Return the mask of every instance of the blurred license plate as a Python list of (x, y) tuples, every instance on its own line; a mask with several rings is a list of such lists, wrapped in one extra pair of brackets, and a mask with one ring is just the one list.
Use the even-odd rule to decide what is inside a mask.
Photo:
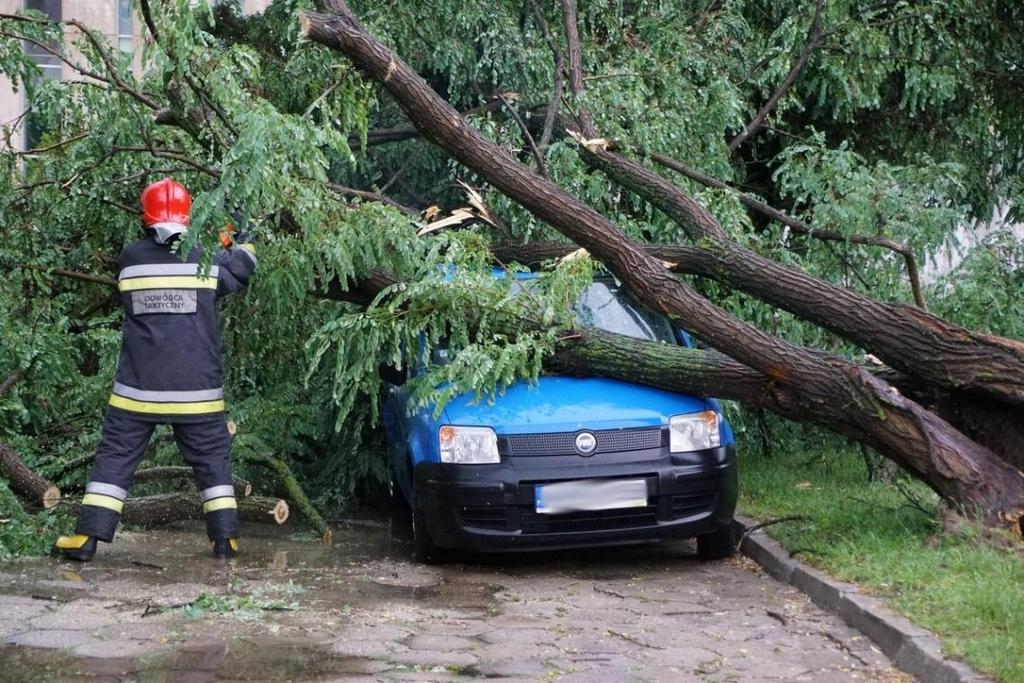
[(625, 508), (643, 507), (648, 505), (646, 480), (584, 480), (545, 485), (535, 487), (536, 512), (543, 514), (556, 514), (579, 511), (594, 511)]

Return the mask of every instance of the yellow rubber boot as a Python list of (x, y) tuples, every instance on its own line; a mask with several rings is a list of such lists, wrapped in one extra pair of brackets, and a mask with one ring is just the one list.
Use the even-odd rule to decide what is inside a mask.
[(221, 559), (229, 559), (234, 557), (239, 551), (240, 546), (237, 538), (222, 538), (214, 541), (213, 546), (213, 557)]
[(83, 562), (87, 562), (91, 560), (96, 552), (97, 544), (97, 538), (82, 534), (71, 536), (61, 536), (55, 542), (51, 552), (52, 555), (72, 560)]

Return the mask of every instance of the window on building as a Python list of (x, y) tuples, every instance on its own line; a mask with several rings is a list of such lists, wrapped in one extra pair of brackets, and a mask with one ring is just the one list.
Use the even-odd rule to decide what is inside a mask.
[[(62, 62), (41, 46), (28, 42), (25, 47), (26, 51), (43, 72), (44, 78), (61, 78)], [(58, 21), (62, 19), (61, 0), (26, 0), (25, 7), (26, 9), (39, 11), (47, 15), (51, 20)], [(60, 50), (62, 46), (50, 43), (49, 47), (54, 50)]]
[[(47, 49), (39, 45), (31, 43), (26, 43), (25, 48), (26, 52), (41, 70), (43, 79), (52, 79), (59, 80), (62, 76), (62, 62)], [(30, 149), (36, 147), (47, 129), (46, 123), (33, 113), (29, 111), (25, 121), (26, 148)], [(25, 0), (25, 9), (40, 11), (53, 21), (62, 21), (62, 4), (61, 0)], [(47, 46), (51, 50), (60, 51), (64, 46), (54, 43)]]
[(134, 38), (133, 9), (131, 0), (118, 0), (118, 47), (121, 51), (129, 53), (133, 51)]

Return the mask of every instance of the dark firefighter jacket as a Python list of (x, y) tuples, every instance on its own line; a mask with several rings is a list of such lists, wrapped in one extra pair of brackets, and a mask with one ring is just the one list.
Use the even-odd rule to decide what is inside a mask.
[(124, 309), (122, 344), (116, 378), (109, 404), (111, 409), (122, 411), (136, 419), (154, 422), (198, 422), (223, 418), (224, 408), (219, 325), (216, 310), (216, 299), (244, 288), (256, 266), (255, 252), (251, 244), (236, 245), (214, 255), (208, 272), (202, 273), (198, 264), (203, 252), (197, 247), (184, 262), (172, 251), (173, 243), (159, 244), (151, 235), (128, 246), (120, 255), (118, 284)]

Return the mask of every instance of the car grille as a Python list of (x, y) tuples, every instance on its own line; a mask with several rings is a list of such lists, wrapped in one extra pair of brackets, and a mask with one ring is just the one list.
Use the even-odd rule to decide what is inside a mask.
[(618, 530), (654, 526), (657, 522), (657, 505), (649, 505), (642, 508), (632, 508), (613, 510), (578, 512), (554, 515), (544, 515), (533, 512), (521, 512), (521, 526), (524, 534), (537, 533), (563, 533), (610, 530)]
[[(579, 455), (575, 447), (575, 438), (579, 432), (560, 432), (556, 433), (522, 434), (505, 435), (498, 438), (499, 449), (503, 455), (523, 457)], [(660, 448), (662, 444), (662, 429), (658, 427), (591, 431), (597, 439), (595, 454), (614, 452), (625, 452)]]
[[(714, 508), (717, 501), (717, 491), (711, 489), (657, 496), (651, 496), (646, 507), (590, 511), (583, 511), (560, 514), (538, 514), (532, 504), (525, 504), (524, 500), (514, 507), (502, 505), (476, 506), (462, 506), (457, 508), (458, 519), (461, 527), (503, 531), (516, 531), (516, 516), (519, 521), (518, 527), (523, 534), (565, 533), (638, 529), (657, 525), (659, 520), (666, 521), (678, 520), (706, 513)], [(532, 490), (534, 486), (562, 481), (537, 480), (520, 482), (521, 491), (532, 501)], [(647, 478), (652, 491), (657, 477), (651, 474), (640, 474), (629, 478)]]
[(458, 509), (458, 515), (461, 526), (497, 530), (503, 530), (507, 529), (506, 520), (506, 508), (502, 506), (466, 506)]
[(710, 492), (699, 492), (680, 495), (675, 495), (671, 497), (671, 519), (679, 519), (691, 516), (705, 512), (713, 507), (716, 502), (716, 493), (712, 491)]

